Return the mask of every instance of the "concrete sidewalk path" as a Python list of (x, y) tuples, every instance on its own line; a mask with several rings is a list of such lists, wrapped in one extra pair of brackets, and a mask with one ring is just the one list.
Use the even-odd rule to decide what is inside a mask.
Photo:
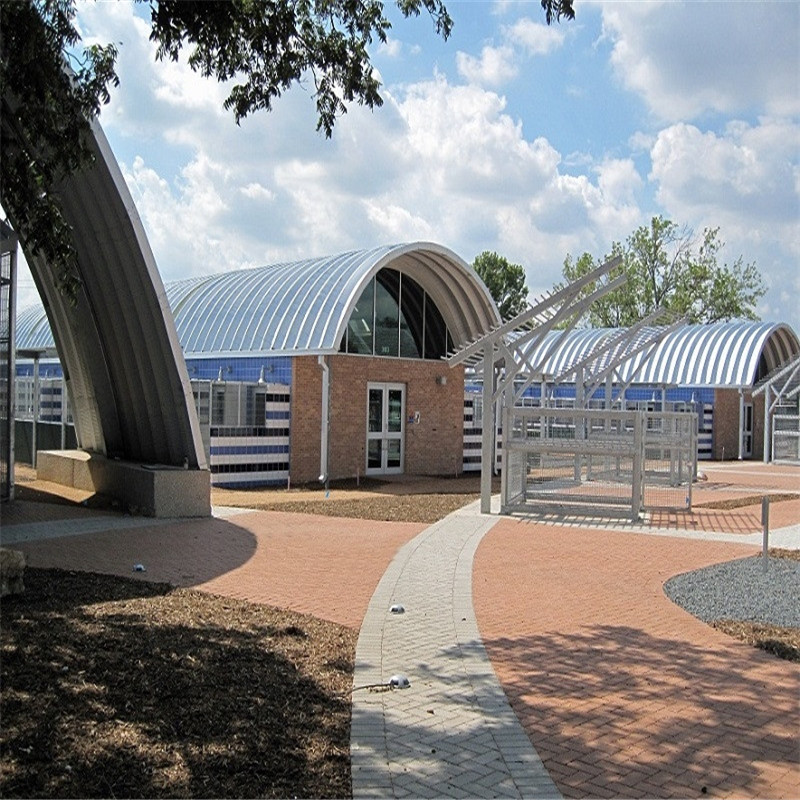
[[(476, 502), (426, 529), (401, 549), (382, 578), (370, 602), (357, 645), (352, 712), (351, 745), (353, 797), (549, 797), (560, 796), (503, 693), (480, 638), (472, 602), (472, 570), (474, 554), (483, 536), (497, 523), (499, 517), (481, 515)], [(411, 682), (409, 688), (388, 688), (393, 677), (405, 677)], [(392, 613), (395, 605), (403, 606), (405, 613)]]

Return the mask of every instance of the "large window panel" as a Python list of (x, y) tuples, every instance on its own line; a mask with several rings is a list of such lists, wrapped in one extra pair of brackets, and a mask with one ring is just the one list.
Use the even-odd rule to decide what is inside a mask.
[(449, 338), (446, 324), (440, 312), (429, 296), (426, 295), (425, 312), (425, 339), (424, 358), (429, 359), (438, 359), (444, 357), (448, 350)]
[(454, 348), (442, 315), (430, 297), (416, 281), (396, 270), (382, 269), (363, 291), (348, 322), (346, 336), (341, 345), (341, 352), (389, 357), (440, 359)]
[(399, 356), (399, 306), (400, 274), (393, 270), (384, 270), (378, 273), (375, 296), (375, 356)]
[(356, 305), (348, 323), (347, 336), (347, 352), (359, 354), (373, 354), (373, 331), (375, 282), (373, 278), (364, 290)]
[(423, 351), (425, 293), (421, 286), (408, 276), (403, 275), (401, 280), (400, 327), (400, 357), (407, 358), (423, 358)]

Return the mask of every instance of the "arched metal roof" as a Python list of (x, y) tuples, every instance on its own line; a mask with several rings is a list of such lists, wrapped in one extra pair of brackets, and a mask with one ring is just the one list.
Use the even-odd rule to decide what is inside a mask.
[(392, 268), (413, 277), (426, 291), (440, 310), (455, 342), (463, 342), (480, 335), (499, 322), (498, 312), (486, 288), (467, 264), (446, 248), (430, 243), (412, 243), (342, 253), (338, 255), (233, 272), (175, 282), (167, 285), (167, 298), (174, 314), (180, 342), (186, 355), (334, 353), (338, 351), (349, 318), (358, 299), (369, 281), (381, 268)]
[[(33, 349), (48, 350), (57, 347), (69, 390), (79, 444), (84, 449), (133, 462), (205, 469), (206, 460), (188, 375), (160, 277), (141, 222), (119, 167), (98, 122), (94, 121), (85, 142), (94, 156), (93, 163), (64, 179), (56, 186), (60, 209), (73, 233), (79, 282), (74, 302), (58, 291), (58, 265), (23, 245), (26, 259), (46, 310), (18, 331), (18, 348), (27, 348), (26, 333), (31, 335)], [(18, 137), (13, 109), (21, 102), (4, 90), (2, 97), (3, 136)], [(12, 208), (7, 208), (12, 227), (19, 228)]]
[[(637, 355), (622, 366), (619, 379), (626, 381), (635, 373), (635, 383), (658, 385), (664, 384), (703, 387), (750, 387), (771, 371), (800, 353), (800, 341), (791, 327), (784, 323), (755, 322), (726, 322), (707, 325), (687, 325), (665, 336), (651, 352)], [(541, 343), (527, 354), (531, 363), (537, 363), (544, 358), (540, 368), (548, 375), (557, 375), (566, 372), (612, 334), (611, 329), (586, 329), (570, 331), (547, 356), (549, 351), (563, 334), (557, 331), (549, 333)]]
[(38, 351), (48, 355), (55, 350), (54, 338), (44, 310), (41, 305), (33, 305), (21, 310), (17, 316), (16, 323), (16, 346), (18, 350), (25, 350)]
[[(166, 298), (173, 312), (179, 340), (185, 356), (267, 355), (338, 352), (349, 318), (363, 290), (374, 275), (383, 268), (392, 268), (415, 279), (438, 307), (456, 345), (477, 337), (501, 321), (489, 292), (472, 269), (452, 251), (432, 243), (412, 243), (349, 252), (338, 255), (177, 281), (166, 285)], [(20, 316), (18, 324), (18, 347), (28, 347), (28, 340), (47, 347), (45, 316), (39, 308), (39, 318), (30, 309)]]

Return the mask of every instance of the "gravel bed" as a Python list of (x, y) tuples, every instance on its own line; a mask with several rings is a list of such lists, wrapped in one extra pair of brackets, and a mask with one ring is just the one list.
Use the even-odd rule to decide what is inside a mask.
[(664, 590), (670, 599), (698, 618), (708, 623), (722, 619), (761, 622), (784, 627), (800, 627), (800, 561), (770, 557), (765, 570), (761, 555), (710, 566), (671, 578), (664, 584)]

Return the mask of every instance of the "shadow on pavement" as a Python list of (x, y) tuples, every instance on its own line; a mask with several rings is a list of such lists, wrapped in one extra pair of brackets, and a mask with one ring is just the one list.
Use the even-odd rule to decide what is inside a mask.
[(633, 627), (595, 625), (582, 633), (533, 635), (521, 638), (495, 638), (484, 642), (513, 707), (554, 780), (565, 797), (694, 797), (736, 794), (753, 797), (792, 797), (800, 784), (800, 746), (797, 739), (800, 683), (796, 666), (731, 642), (739, 652), (732, 658), (731, 653), (655, 636)]

